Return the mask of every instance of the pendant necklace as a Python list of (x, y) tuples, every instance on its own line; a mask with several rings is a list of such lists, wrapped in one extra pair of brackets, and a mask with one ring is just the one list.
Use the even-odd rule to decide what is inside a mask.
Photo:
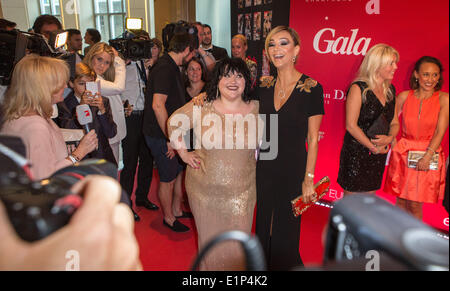
[(283, 90), (281, 83), (281, 81), (278, 77), (279, 82), (276, 82), (280, 84), (279, 86), (279, 90), (278, 97), (282, 100), (284, 100), (286, 97), (286, 93), (284, 89)]

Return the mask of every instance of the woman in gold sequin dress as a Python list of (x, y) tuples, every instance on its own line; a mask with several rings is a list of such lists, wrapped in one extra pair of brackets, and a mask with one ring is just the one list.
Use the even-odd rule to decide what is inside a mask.
[[(221, 233), (232, 230), (239, 230), (250, 234), (253, 220), (253, 216), (256, 200), (256, 164), (255, 153), (258, 142), (258, 119), (259, 105), (258, 101), (250, 101), (249, 94), (251, 86), (250, 73), (244, 61), (236, 58), (222, 61), (217, 67), (212, 81), (207, 91), (207, 103), (202, 107), (197, 107), (191, 102), (181, 108), (172, 115), (168, 122), (169, 135), (174, 146), (183, 160), (189, 166), (186, 175), (186, 188), (189, 201), (195, 220), (198, 233), (198, 246), (200, 250), (212, 239)], [(240, 246), (235, 242), (221, 243), (210, 251), (201, 264), (201, 270), (242, 270), (245, 262)], [(185, 134), (190, 128), (194, 128), (195, 141), (194, 146), (196, 150), (189, 153), (186, 148)]]

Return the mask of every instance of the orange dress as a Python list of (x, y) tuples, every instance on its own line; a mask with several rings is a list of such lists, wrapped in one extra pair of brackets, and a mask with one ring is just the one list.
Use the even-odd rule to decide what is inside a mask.
[(407, 167), (407, 159), (409, 151), (426, 151), (435, 132), (437, 126), (440, 109), (439, 91), (427, 99), (423, 100), (422, 109), (420, 112), (421, 102), (414, 94), (411, 90), (403, 106), (402, 137), (393, 149), (387, 174), (384, 191), (400, 198), (416, 202), (431, 203), (436, 203), (443, 198), (445, 190), (445, 155), (440, 145), (436, 151), (439, 155), (439, 161), (438, 170), (422, 171), (418, 171)]

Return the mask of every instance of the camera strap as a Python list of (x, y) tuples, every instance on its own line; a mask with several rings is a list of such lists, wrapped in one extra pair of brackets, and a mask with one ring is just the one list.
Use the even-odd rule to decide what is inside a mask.
[(138, 65), (137, 61), (136, 64), (136, 66), (140, 75), (142, 79), (145, 83), (146, 86), (147, 84), (147, 76), (145, 66), (143, 60), (140, 61), (142, 68)]

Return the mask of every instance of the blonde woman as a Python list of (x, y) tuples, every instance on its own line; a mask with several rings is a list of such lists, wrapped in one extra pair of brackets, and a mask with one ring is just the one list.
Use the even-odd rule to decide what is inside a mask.
[[(277, 78), (269, 77), (262, 82), (256, 93), (260, 98), (260, 114), (266, 116), (266, 137), (278, 136), (278, 155), (272, 160), (263, 159), (262, 153), (266, 152), (262, 148), (256, 171), (257, 199), (256, 233), (260, 240), (265, 252), (269, 270), (289, 270), (297, 266), (301, 266), (302, 262), (299, 251), (300, 228), (301, 220), (293, 216), (290, 201), (300, 194), (304, 197), (305, 203), (314, 200), (314, 175), (318, 151), (318, 140), (320, 127), (324, 113), (323, 89), (320, 83), (296, 69), (295, 64), (300, 52), (300, 40), (298, 34), (292, 28), (282, 26), (272, 29), (266, 40), (266, 50), (270, 60), (277, 70)], [(274, 120), (268, 116), (278, 116), (278, 122), (273, 125)], [(308, 145), (306, 150), (305, 139)], [(276, 150), (272, 147), (269, 151)]]
[(235, 58), (239, 58), (245, 61), (250, 72), (251, 76), (251, 80), (252, 88), (256, 85), (257, 75), (257, 63), (247, 57), (248, 43), (247, 39), (244, 35), (240, 34), (236, 35), (232, 38), (232, 57)]
[(3, 106), (4, 122), (1, 133), (20, 137), (26, 146), (27, 152), (27, 158), (32, 164), (31, 171), (34, 179), (39, 180), (48, 177), (58, 170), (81, 160), (98, 146), (97, 134), (93, 130), (81, 140), (80, 145), (69, 156), (61, 131), (51, 119), (53, 109), (52, 105), (63, 101), (63, 93), (69, 78), (69, 69), (64, 61), (34, 55), (30, 55), (22, 59), (17, 65), (14, 70), (10, 87), (6, 93)]
[(83, 62), (91, 68), (97, 75), (97, 80), (100, 84), (101, 95), (109, 99), (112, 113), (113, 119), (117, 126), (117, 134), (115, 137), (108, 139), (110, 144), (118, 164), (119, 164), (119, 149), (121, 141), (125, 138), (127, 134), (124, 109), (120, 94), (125, 90), (126, 72), (125, 62), (118, 56), (118, 52), (113, 48), (105, 43), (100, 42), (92, 46), (85, 58), (84, 58)]
[(338, 183), (344, 190), (345, 196), (356, 192), (373, 193), (380, 189), (384, 173), (387, 154), (398, 130), (398, 119), (395, 113), (395, 88), (391, 83), (398, 67), (399, 55), (395, 49), (385, 44), (378, 44), (371, 48), (365, 57), (360, 67), (358, 75), (349, 90), (346, 103), (346, 132), (341, 152), (338, 179)]

